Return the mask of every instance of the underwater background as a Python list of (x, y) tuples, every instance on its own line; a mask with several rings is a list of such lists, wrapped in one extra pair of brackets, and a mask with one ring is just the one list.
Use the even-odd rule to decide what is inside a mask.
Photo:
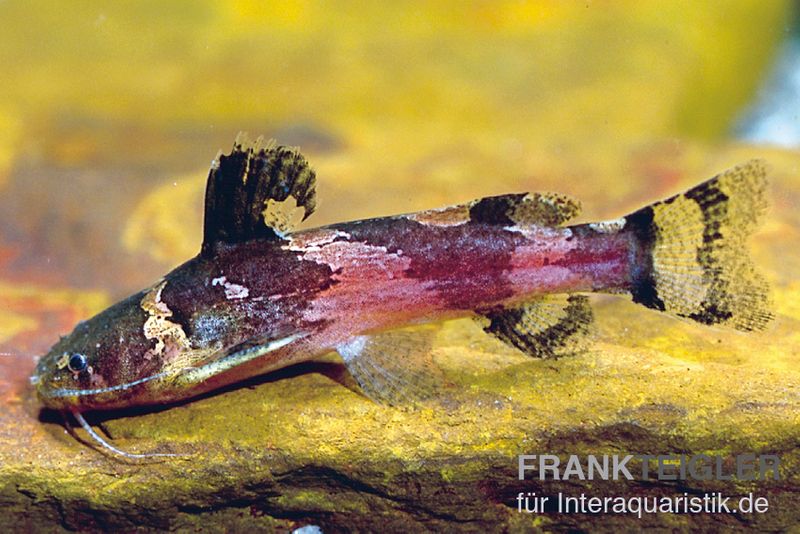
[[(798, 4), (790, 2), (518, 1), (451, 2), (177, 1), (165, 2), (2, 2), (0, 11), (0, 315), (0, 528), (22, 530), (186, 529), (287, 531), (313, 524), (324, 530), (475, 530), (792, 527), (800, 523), (800, 333), (800, 173)], [(239, 130), (300, 147), (318, 173), (319, 209), (306, 226), (425, 209), (507, 192), (558, 191), (583, 201), (582, 222), (617, 217), (756, 156), (770, 163), (772, 209), (750, 247), (772, 287), (776, 321), (765, 334), (746, 335), (678, 321), (610, 296), (594, 297), (599, 340), (586, 355), (555, 361), (534, 361), (490, 339), (468, 320), (441, 325), (434, 356), (452, 384), (450, 410), (404, 410), (377, 405), (360, 395), (334, 354), (237, 389), (165, 410), (89, 415), (122, 449), (144, 451), (162, 446), (197, 455), (189, 460), (131, 465), (102, 455), (66, 433), (57, 414), (42, 413), (27, 381), (37, 357), (81, 320), (147, 285), (199, 252), (203, 194), (209, 164), (219, 150), (229, 150)], [(771, 510), (763, 515), (701, 515), (599, 516), (517, 513), (515, 497), (521, 491), (558, 492), (575, 485), (517, 480), (517, 454), (639, 453), (780, 454), (784, 477), (776, 482), (660, 484), (609, 482), (593, 486), (594, 494), (670, 494), (686, 491), (757, 492), (770, 498)]]

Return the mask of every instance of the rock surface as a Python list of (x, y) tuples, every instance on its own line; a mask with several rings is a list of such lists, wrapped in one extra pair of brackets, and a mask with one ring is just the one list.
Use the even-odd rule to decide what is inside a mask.
[[(199, 3), (174, 27), (161, 22), (163, 13), (79, 10), (58, 21), (38, 18), (32, 33), (19, 23), (1, 37), (19, 55), (36, 36), (46, 35), (53, 54), (23, 69), (11, 61), (0, 117), (0, 353), (0, 401), (0, 530), (287, 530), (314, 524), (325, 530), (445, 531), (628, 530), (647, 526), (673, 530), (742, 528), (785, 529), (800, 523), (800, 369), (797, 365), (800, 315), (800, 154), (716, 141), (751, 92), (766, 61), (783, 6), (731, 2), (723, 23), (709, 7), (649, 5), (520, 7), (518, 3), (466, 10), (371, 12), (350, 20), (333, 8), (297, 3), (266, 15), (246, 2), (224, 9)], [(188, 456), (167, 461), (125, 462), (105, 456), (66, 432), (57, 413), (41, 412), (27, 382), (35, 358), (78, 321), (151, 282), (198, 250), (205, 164), (243, 128), (303, 146), (319, 175), (321, 207), (313, 224), (426, 208), (508, 191), (555, 190), (583, 200), (585, 221), (616, 217), (754, 156), (772, 164), (772, 209), (751, 250), (773, 287), (777, 321), (766, 334), (744, 335), (676, 321), (612, 296), (594, 296), (599, 338), (588, 354), (555, 361), (533, 361), (487, 337), (468, 320), (442, 324), (433, 350), (449, 382), (439, 398), (415, 410), (380, 406), (363, 397), (334, 354), (196, 401), (158, 410), (87, 415), (121, 448), (137, 452), (178, 452)], [(782, 461), (779, 481), (561, 481), (517, 480), (519, 454), (701, 454), (731, 457), (738, 453), (777, 454)], [(770, 510), (762, 514), (599, 514), (518, 513), (517, 495), (667, 496), (713, 492), (768, 497)], [(27, 8), (5, 5), (4, 20), (29, 20)], [(103, 73), (90, 83), (68, 74), (88, 65)], [(149, 49), (141, 46), (138, 18), (147, 21)], [(22, 105), (25, 96), (36, 99), (36, 109)], [(68, 37), (83, 32), (78, 45)]]

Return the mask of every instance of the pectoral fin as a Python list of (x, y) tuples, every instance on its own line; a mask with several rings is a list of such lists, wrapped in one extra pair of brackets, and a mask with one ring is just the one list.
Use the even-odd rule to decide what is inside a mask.
[(377, 402), (395, 406), (413, 404), (432, 397), (445, 383), (440, 371), (433, 363), (431, 354), (432, 340), (435, 333), (434, 327), (426, 326), (401, 329), (367, 335), (356, 336), (346, 343), (338, 346), (337, 350), (342, 357), (347, 368), (361, 388), (366, 396)]
[(483, 311), (478, 319), (484, 330), (509, 345), (520, 350), (528, 355), (539, 358), (554, 358), (579, 353), (587, 348), (592, 332), (593, 314), (587, 297), (582, 295), (554, 295), (540, 298), (517, 307)]
[(185, 369), (174, 379), (178, 385), (188, 385), (200, 383), (212, 377), (230, 370), (245, 363), (266, 355), (306, 336), (306, 333), (297, 333), (277, 339), (262, 339), (252, 340), (227, 350), (222, 354), (208, 363), (199, 367)]

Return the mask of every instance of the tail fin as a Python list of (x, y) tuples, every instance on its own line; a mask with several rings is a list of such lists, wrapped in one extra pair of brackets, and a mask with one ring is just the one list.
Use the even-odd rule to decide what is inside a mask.
[(766, 166), (764, 160), (753, 160), (722, 173), (684, 193), (642, 208), (626, 217), (625, 229), (633, 232), (638, 237), (640, 265), (632, 290), (633, 300), (648, 307), (706, 324), (723, 324), (743, 331), (762, 330), (772, 317), (766, 282), (755, 270), (745, 248), (746, 240), (765, 211)]

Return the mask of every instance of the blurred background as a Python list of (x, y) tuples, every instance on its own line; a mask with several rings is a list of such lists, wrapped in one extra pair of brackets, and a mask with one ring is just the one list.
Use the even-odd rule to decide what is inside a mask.
[[(246, 0), (90, 1), (0, 0), (0, 510), (0, 524), (95, 530), (147, 528), (208, 529), (230, 517), (244, 526), (281, 517), (323, 520), (341, 506), (343, 522), (367, 513), (374, 522), (399, 505), (430, 520), (457, 516), (459, 528), (515, 513), (498, 503), (513, 477), (504, 474), (508, 454), (537, 450), (566, 451), (667, 453), (753, 451), (780, 453), (795, 476), (765, 489), (776, 511), (756, 516), (757, 529), (779, 531), (796, 524), (800, 389), (797, 361), (800, 337), (800, 3), (779, 0), (383, 1)], [(294, 370), (257, 389), (243, 388), (167, 411), (104, 421), (103, 430), (119, 447), (136, 452), (203, 450), (202, 461), (150, 464), (134, 469), (108, 461), (67, 435), (55, 414), (43, 415), (28, 380), (37, 357), (82, 320), (151, 283), (199, 251), (204, 187), (209, 165), (220, 150), (229, 151), (239, 130), (300, 147), (317, 171), (319, 208), (307, 226), (424, 209), (510, 192), (561, 191), (583, 201), (582, 221), (615, 218), (756, 156), (770, 162), (772, 209), (749, 247), (772, 287), (777, 320), (765, 336), (745, 336), (672, 319), (619, 298), (593, 297), (600, 334), (595, 351), (554, 363), (528, 359), (488, 338), (467, 320), (441, 328), (435, 351), (460, 401), (418, 417), (368, 402), (340, 384), (345, 370), (322, 366), (329, 374)], [(741, 515), (668, 514), (655, 526), (673, 530), (740, 528), (749, 521)], [(553, 524), (624, 531), (639, 528), (618, 515)], [(539, 517), (506, 529), (549, 528)], [(374, 530), (365, 522), (349, 524), (349, 529)]]
[(220, 149), (228, 150), (239, 130), (301, 147), (317, 170), (321, 205), (311, 224), (416, 210), (507, 192), (555, 189), (584, 201), (584, 220), (615, 216), (752, 156), (794, 157), (800, 140), (798, 116), (800, 66), (795, 3), (780, 1), (669, 2), (613, 1), (346, 2), (301, 0), (208, 2), (176, 1), (88, 2), (7, 1), (0, 3), (0, 60), (4, 77), (0, 87), (0, 349), (41, 352), (78, 320), (146, 285), (198, 252), (203, 191), (208, 165)]

